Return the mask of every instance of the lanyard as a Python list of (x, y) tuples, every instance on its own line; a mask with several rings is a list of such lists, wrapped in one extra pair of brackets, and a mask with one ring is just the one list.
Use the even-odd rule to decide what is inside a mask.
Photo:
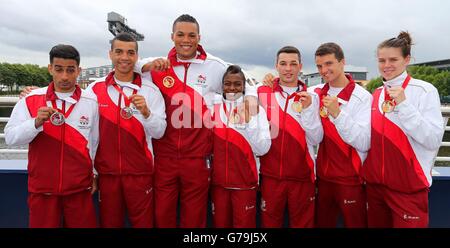
[(62, 109), (58, 109), (57, 107), (56, 100), (52, 100), (51, 103), (52, 101), (52, 107), (57, 110), (64, 115), (65, 118), (69, 118), (68, 117), (71, 113), (75, 105), (76, 104), (72, 104), (67, 111), (66, 113), (65, 109), (65, 105), (66, 101), (64, 100), (62, 100)]
[[(113, 86), (119, 93), (123, 98), (124, 99), (124, 103), (126, 107), (129, 107), (131, 102), (124, 92), (118, 85), (119, 84), (113, 84)], [(132, 94), (136, 94), (138, 92), (136, 91), (138, 90), (134, 89)], [(121, 107), (119, 106), (118, 106), (119, 108)]]

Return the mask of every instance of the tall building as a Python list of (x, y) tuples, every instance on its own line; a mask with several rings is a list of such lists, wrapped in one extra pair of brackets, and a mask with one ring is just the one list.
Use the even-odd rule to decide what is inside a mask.
[[(350, 74), (355, 81), (357, 83), (363, 86), (368, 82), (367, 78), (367, 74), (368, 72), (366, 67), (358, 67), (350, 65), (345, 65), (344, 69), (345, 73)], [(308, 86), (312, 86), (324, 83), (323, 79), (322, 78), (318, 72), (314, 72), (316, 73), (304, 74), (303, 77), (305, 82)]]

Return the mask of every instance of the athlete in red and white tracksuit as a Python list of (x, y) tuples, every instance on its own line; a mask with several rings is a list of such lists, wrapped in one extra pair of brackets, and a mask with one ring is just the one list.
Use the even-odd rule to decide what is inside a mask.
[[(100, 132), (98, 149), (95, 161), (95, 167), (99, 174), (100, 219), (102, 227), (123, 227), (125, 212), (127, 212), (132, 227), (153, 227), (153, 188), (154, 158), (152, 146), (152, 139), (162, 137), (166, 127), (166, 118), (162, 95), (158, 89), (148, 78), (144, 78), (135, 73), (133, 82), (119, 82), (112, 71), (106, 78), (104, 82), (98, 82), (90, 84), (87, 90), (92, 91), (97, 97), (99, 105), (100, 125)], [(130, 119), (122, 118), (121, 109), (127, 105), (126, 99), (133, 94), (143, 95), (151, 114), (146, 120), (138, 109), (131, 105), (134, 114)]]
[[(213, 103), (215, 92), (222, 92), (222, 78), (227, 67), (223, 61), (205, 52), (202, 47), (198, 45), (197, 57), (189, 60), (178, 60), (175, 47), (167, 54), (171, 65), (167, 71), (158, 72), (152, 71), (151, 76), (153, 82), (158, 86), (165, 100), (168, 123), (166, 132), (162, 138), (154, 142), (155, 158), (155, 218), (157, 227), (177, 227), (177, 202), (180, 194), (180, 227), (206, 227), (207, 204), (210, 172), (206, 160), (212, 152), (212, 130), (206, 126), (204, 120), (211, 119), (208, 107)], [(146, 61), (142, 60), (137, 63), (137, 67), (142, 68)], [(248, 86), (246, 91), (252, 91), (252, 87)]]
[[(370, 144), (370, 111), (372, 96), (363, 88), (354, 82), (350, 75), (346, 75), (349, 82), (344, 88), (334, 88), (328, 83), (317, 87), (313, 90), (318, 94), (320, 99), (328, 95), (338, 97), (340, 112), (336, 119), (331, 115), (321, 117), (324, 135), (319, 147), (316, 163), (318, 192), (316, 202), (316, 227), (336, 227), (338, 215), (342, 213), (345, 227), (366, 227), (366, 201), (365, 192), (360, 175), (361, 166), (366, 157)], [(322, 100), (319, 106), (323, 106)]]
[(215, 98), (219, 101), (214, 105), (213, 116), (213, 120), (215, 123), (213, 130), (213, 156), (211, 185), (211, 194), (213, 221), (215, 227), (228, 228), (256, 228), (256, 195), (259, 178), (259, 166), (256, 161), (256, 156), (262, 156), (269, 150), (271, 143), (269, 125), (266, 114), (263, 108), (260, 108), (259, 113), (251, 118), (248, 124), (244, 122), (244, 118), (242, 115), (239, 123), (234, 123), (229, 121), (231, 115), (243, 105), (244, 101), (242, 97), (234, 101), (225, 100), (220, 94)]
[[(371, 147), (363, 167), (363, 176), (367, 183), (368, 213), (368, 227), (428, 227), (428, 191), (432, 183), (431, 170), (442, 139), (444, 130), (443, 118), (440, 111), (440, 101), (436, 88), (429, 83), (409, 77), (406, 71), (399, 76), (391, 80), (383, 82), (384, 86), (377, 89), (373, 92), (372, 115)], [(387, 113), (382, 112), (382, 104), (385, 99), (385, 87), (403, 86), (406, 99), (396, 106), (393, 112)]]
[(260, 158), (262, 179), (261, 186), (261, 193), (262, 227), (281, 227), (283, 223), (284, 211), (287, 203), (289, 214), (290, 227), (313, 227), (314, 221), (315, 181), (315, 167), (313, 145), (317, 145), (322, 139), (323, 132), (318, 110), (319, 101), (316, 93), (311, 93), (312, 101), (311, 105), (299, 113), (294, 111), (292, 105), (297, 99), (297, 92), (306, 90), (306, 85), (299, 80), (297, 88), (288, 88), (279, 84), (279, 79), (275, 79), (273, 88), (262, 86), (258, 88), (258, 97), (267, 114), (271, 127), (272, 143), (269, 152)]
[[(49, 86), (32, 91), (27, 97), (20, 100), (13, 109), (10, 119), (5, 128), (5, 140), (8, 145), (24, 145), (29, 144), (28, 161), (28, 183), (29, 227), (60, 227), (62, 219), (65, 227), (85, 228), (98, 226), (91, 192), (93, 181), (93, 163), (98, 141), (98, 108), (95, 96), (83, 91), (77, 85), (73, 93), (60, 93), (54, 91), (53, 81)], [(57, 126), (48, 121), (38, 128), (35, 127), (35, 120), (39, 108), (45, 106), (57, 108), (65, 112), (65, 122), (61, 125)]]

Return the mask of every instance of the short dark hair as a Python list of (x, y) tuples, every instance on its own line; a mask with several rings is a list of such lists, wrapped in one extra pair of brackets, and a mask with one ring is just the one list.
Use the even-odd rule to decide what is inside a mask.
[(407, 31), (401, 31), (398, 36), (384, 41), (378, 45), (378, 50), (385, 47), (391, 48), (400, 48), (402, 52), (403, 57), (405, 58), (410, 55), (411, 55), (411, 46), (413, 45), (411, 36), (410, 35)]
[(230, 65), (226, 70), (223, 76), (222, 80), (222, 84), (223, 84), (225, 77), (229, 74), (240, 74), (240, 75), (243, 79), (245, 85), (246, 78), (244, 73), (243, 72), (241, 67), (237, 65)]
[(298, 55), (299, 61), (301, 64), (301, 54), (300, 52), (296, 47), (292, 46), (284, 46), (286, 47), (282, 47), (279, 51), (278, 49), (277, 55), (277, 59), (276, 60), (278, 64), (278, 59), (280, 54), (283, 53), (294, 53)]
[(316, 58), (318, 56), (322, 56), (330, 54), (334, 54), (337, 60), (340, 61), (343, 59), (344, 59), (344, 54), (342, 48), (337, 44), (332, 42), (328, 42), (321, 45), (319, 47), (316, 51), (315, 54)]
[(136, 39), (131, 34), (124, 32), (120, 32), (122, 33), (117, 34), (111, 42), (111, 50), (113, 50), (114, 42), (117, 40), (127, 42), (134, 42), (136, 47), (136, 52), (138, 52), (138, 44)]
[(80, 63), (80, 55), (77, 49), (71, 45), (59, 44), (51, 48), (49, 53), (50, 59), (50, 63), (53, 64), (53, 60), (54, 58), (71, 59), (76, 61), (78, 66)]
[(198, 31), (198, 33), (200, 33), (200, 29), (199, 24), (196, 19), (192, 16), (188, 14), (182, 14), (184, 15), (180, 15), (173, 23), (172, 31), (173, 33), (175, 31), (175, 27), (176, 23), (181, 22), (187, 22), (196, 24)]

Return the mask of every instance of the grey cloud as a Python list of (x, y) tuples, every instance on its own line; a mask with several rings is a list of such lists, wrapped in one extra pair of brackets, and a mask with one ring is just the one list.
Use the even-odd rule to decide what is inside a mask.
[[(83, 56), (87, 57), (91, 67), (107, 61), (108, 42), (112, 37), (107, 29), (106, 16), (108, 12), (113, 11), (120, 13), (128, 19), (128, 24), (146, 36), (146, 40), (140, 43), (140, 55), (144, 57), (149, 56), (165, 56), (172, 45), (170, 35), (173, 20), (180, 14), (189, 13), (197, 18), (201, 27), (202, 43), (209, 52), (227, 61), (235, 63), (273, 68), (276, 51), (284, 45), (295, 45), (302, 51), (305, 70), (314, 70), (314, 51), (321, 43), (333, 41), (341, 45), (346, 55), (347, 63), (368, 68), (372, 77), (377, 76), (375, 52), (377, 44), (383, 40), (397, 35), (400, 30), (409, 30), (417, 44), (413, 49), (413, 54), (417, 62), (446, 58), (450, 57), (450, 39), (448, 32), (450, 2), (443, 0), (401, 0), (393, 1), (383, 0), (277, 1), (262, 0), (192, 1), (187, 2), (172, 0), (162, 2), (150, 1), (95, 1), (81, 0), (72, 2), (51, 0), (34, 1), (16, 0), (0, 0), (0, 48), (12, 47), (27, 51), (47, 53), (50, 47), (58, 43), (69, 43), (75, 45)], [(8, 61), (8, 51), (0, 51), (0, 62)], [(27, 62), (25, 57), (23, 63)]]

